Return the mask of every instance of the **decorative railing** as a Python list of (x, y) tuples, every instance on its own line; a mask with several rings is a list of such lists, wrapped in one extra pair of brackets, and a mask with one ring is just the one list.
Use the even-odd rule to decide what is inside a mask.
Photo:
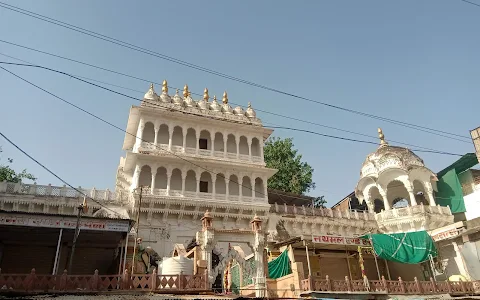
[(1, 290), (9, 291), (42, 292), (74, 292), (97, 291), (111, 291), (124, 290), (139, 291), (166, 292), (182, 291), (184, 293), (206, 291), (208, 287), (206, 275), (159, 275), (155, 272), (147, 275), (139, 274), (130, 275), (126, 273), (118, 275), (99, 275), (97, 269), (93, 275), (68, 275), (66, 270), (62, 275), (37, 275), (34, 268), (30, 274), (0, 274), (0, 284)]
[(331, 280), (327, 274), (325, 279), (311, 276), (301, 281), (301, 288), (303, 292), (351, 292), (391, 294), (419, 295), (430, 294), (443, 294), (466, 295), (476, 295), (480, 294), (480, 281), (436, 281), (432, 278), (428, 281), (419, 281), (415, 276), (414, 281), (403, 281), (401, 277), (396, 280), (386, 280), (384, 276), (379, 280), (352, 280), (347, 276), (342, 280)]
[(333, 210), (329, 208), (315, 208), (303, 206), (291, 206), (284, 204), (283, 205), (275, 203), (271, 205), (270, 212), (274, 213), (292, 215), (317, 216), (329, 217), (336, 218), (342, 218), (358, 220), (375, 221), (375, 214), (364, 211), (363, 212), (351, 211), (345, 211)]
[(385, 210), (377, 214), (377, 221), (381, 222), (387, 220), (396, 219), (400, 217), (408, 217), (422, 215), (430, 214), (450, 216), (452, 215), (449, 206), (439, 206), (441, 205), (433, 206), (429, 206), (421, 204), (420, 205), (404, 207), (405, 208), (396, 208), (388, 210)]
[(98, 190), (94, 188), (90, 189), (86, 189), (79, 187), (76, 189), (64, 186), (41, 185), (33, 184), (14, 183), (5, 181), (0, 183), (0, 193), (19, 194), (42, 196), (47, 196), (71, 198), (81, 198), (85, 195), (93, 199), (106, 202), (113, 201), (117, 201), (121, 202), (128, 201), (129, 197), (129, 193), (125, 192), (113, 192), (107, 189), (105, 190)]
[(167, 189), (153, 189), (153, 192), (149, 187), (145, 187), (142, 192), (144, 196), (163, 197), (173, 197), (186, 198), (201, 199), (210, 200), (233, 201), (252, 202), (261, 203), (265, 203), (266, 201), (264, 197), (241, 196), (237, 195), (215, 194), (211, 193), (190, 191), (172, 190), (167, 191)]
[[(171, 151), (177, 153), (184, 153), (191, 156), (199, 156), (206, 157), (225, 158), (225, 151), (215, 151), (204, 149), (198, 149), (198, 154), (196, 148), (179, 146), (177, 145), (171, 145)], [(135, 148), (135, 151), (144, 152), (164, 152), (168, 151), (168, 144), (155, 144), (148, 142), (142, 142), (138, 148)], [(262, 159), (261, 156), (244, 154), (240, 154), (229, 152), (226, 153), (226, 158), (230, 160), (248, 161), (256, 163), (262, 163)]]

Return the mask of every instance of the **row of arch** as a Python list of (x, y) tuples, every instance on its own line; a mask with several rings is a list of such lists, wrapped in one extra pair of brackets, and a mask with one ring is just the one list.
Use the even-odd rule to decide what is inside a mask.
[(385, 190), (386, 192), (381, 191), (377, 185), (371, 185), (364, 191), (365, 199), (370, 205), (369, 209), (377, 213), (381, 212), (383, 210), (387, 210), (401, 208), (409, 206), (422, 205), (435, 205), (432, 189), (425, 189), (424, 183), (418, 180), (413, 181), (410, 189), (407, 189), (405, 183), (399, 180), (394, 180), (389, 182)]
[(198, 173), (193, 170), (183, 171), (179, 168), (175, 168), (169, 172), (164, 166), (153, 169), (148, 165), (141, 167), (137, 182), (137, 186), (148, 186), (153, 189), (165, 189), (169, 191), (175, 190), (185, 192), (194, 192), (218, 194), (223, 194), (233, 196), (266, 198), (266, 190), (265, 181), (259, 177), (254, 178), (249, 176), (238, 176), (234, 174), (227, 176), (221, 173), (213, 174), (205, 171)]
[(164, 144), (192, 148), (197, 148), (222, 152), (243, 154), (241, 155), (262, 156), (262, 150), (260, 139), (256, 137), (237, 136), (233, 134), (226, 134), (219, 132), (212, 133), (207, 130), (197, 130), (193, 128), (183, 128), (180, 126), (174, 126), (171, 128), (166, 124), (161, 124), (157, 129), (152, 122), (145, 122), (143, 129), (140, 133), (142, 140), (148, 142), (156, 144)]

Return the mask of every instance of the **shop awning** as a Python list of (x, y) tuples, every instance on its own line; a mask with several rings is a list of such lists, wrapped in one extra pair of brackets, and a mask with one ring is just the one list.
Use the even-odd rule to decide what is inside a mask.
[(370, 239), (376, 255), (381, 258), (392, 261), (410, 264), (417, 264), (429, 260), (429, 256), (436, 257), (437, 255), (437, 250), (433, 241), (429, 234), (425, 231), (420, 231), (416, 232), (401, 233), (387, 234), (369, 234), (361, 237), (363, 238)]

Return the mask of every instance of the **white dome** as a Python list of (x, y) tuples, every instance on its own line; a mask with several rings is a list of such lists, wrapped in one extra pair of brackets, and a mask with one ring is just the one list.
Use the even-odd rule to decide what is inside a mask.
[(202, 110), (208, 110), (209, 108), (209, 103), (206, 101), (202, 99), (203, 100), (199, 100), (197, 103), (198, 108)]
[(233, 110), (233, 111), (235, 115), (244, 115), (245, 112), (244, 112), (242, 107), (238, 106)]
[(158, 95), (155, 93), (153, 84), (151, 84), (149, 89), (144, 96), (144, 99), (147, 100), (156, 100), (158, 99)]
[(228, 103), (224, 103), (222, 106), (222, 112), (226, 113), (227, 114), (232, 114), (233, 112), (232, 108)]
[(186, 258), (183, 256), (178, 256), (174, 257), (164, 258), (164, 259), (162, 263), (162, 275), (177, 275), (183, 272), (183, 275), (193, 275), (194, 267), (194, 263), (192, 259)]
[(214, 98), (211, 104), (210, 105), (210, 109), (214, 111), (219, 112), (221, 111), (221, 106), (218, 102), (216, 96), (214, 96)]
[(171, 103), (172, 101), (171, 97), (166, 93), (162, 93), (160, 96), (160, 98), (161, 102), (166, 103)]
[(185, 106), (190, 107), (195, 107), (197, 106), (196, 102), (192, 99), (190, 95), (188, 95), (184, 100), (184, 102)]
[(246, 110), (245, 115), (250, 118), (256, 118), (256, 113), (251, 106), (251, 104), (249, 101), (248, 106)]
[(181, 96), (180, 97), (179, 92), (177, 89), (176, 93), (173, 98), (173, 103), (177, 105), (183, 106), (183, 100)]

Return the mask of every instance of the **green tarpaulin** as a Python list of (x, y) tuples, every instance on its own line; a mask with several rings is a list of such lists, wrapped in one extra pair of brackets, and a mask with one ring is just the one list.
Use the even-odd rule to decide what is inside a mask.
[(442, 206), (450, 206), (451, 213), (458, 213), (465, 212), (466, 210), (464, 202), (463, 195), (462, 187), (455, 169), (452, 169), (442, 176), (437, 183), (437, 187), (438, 191), (435, 196), (436, 203)]
[(268, 268), (269, 278), (276, 279), (287, 275), (291, 273), (292, 273), (292, 271), (290, 265), (290, 260), (288, 256), (288, 250), (285, 250), (275, 259), (269, 262), (268, 263)]
[(374, 250), (377, 256), (384, 259), (397, 262), (411, 264), (417, 264), (429, 260), (429, 254), (433, 257), (437, 257), (437, 250), (433, 241), (429, 234), (425, 231), (420, 231), (416, 232), (401, 233), (389, 234), (371, 234), (361, 237), (371, 239)]

